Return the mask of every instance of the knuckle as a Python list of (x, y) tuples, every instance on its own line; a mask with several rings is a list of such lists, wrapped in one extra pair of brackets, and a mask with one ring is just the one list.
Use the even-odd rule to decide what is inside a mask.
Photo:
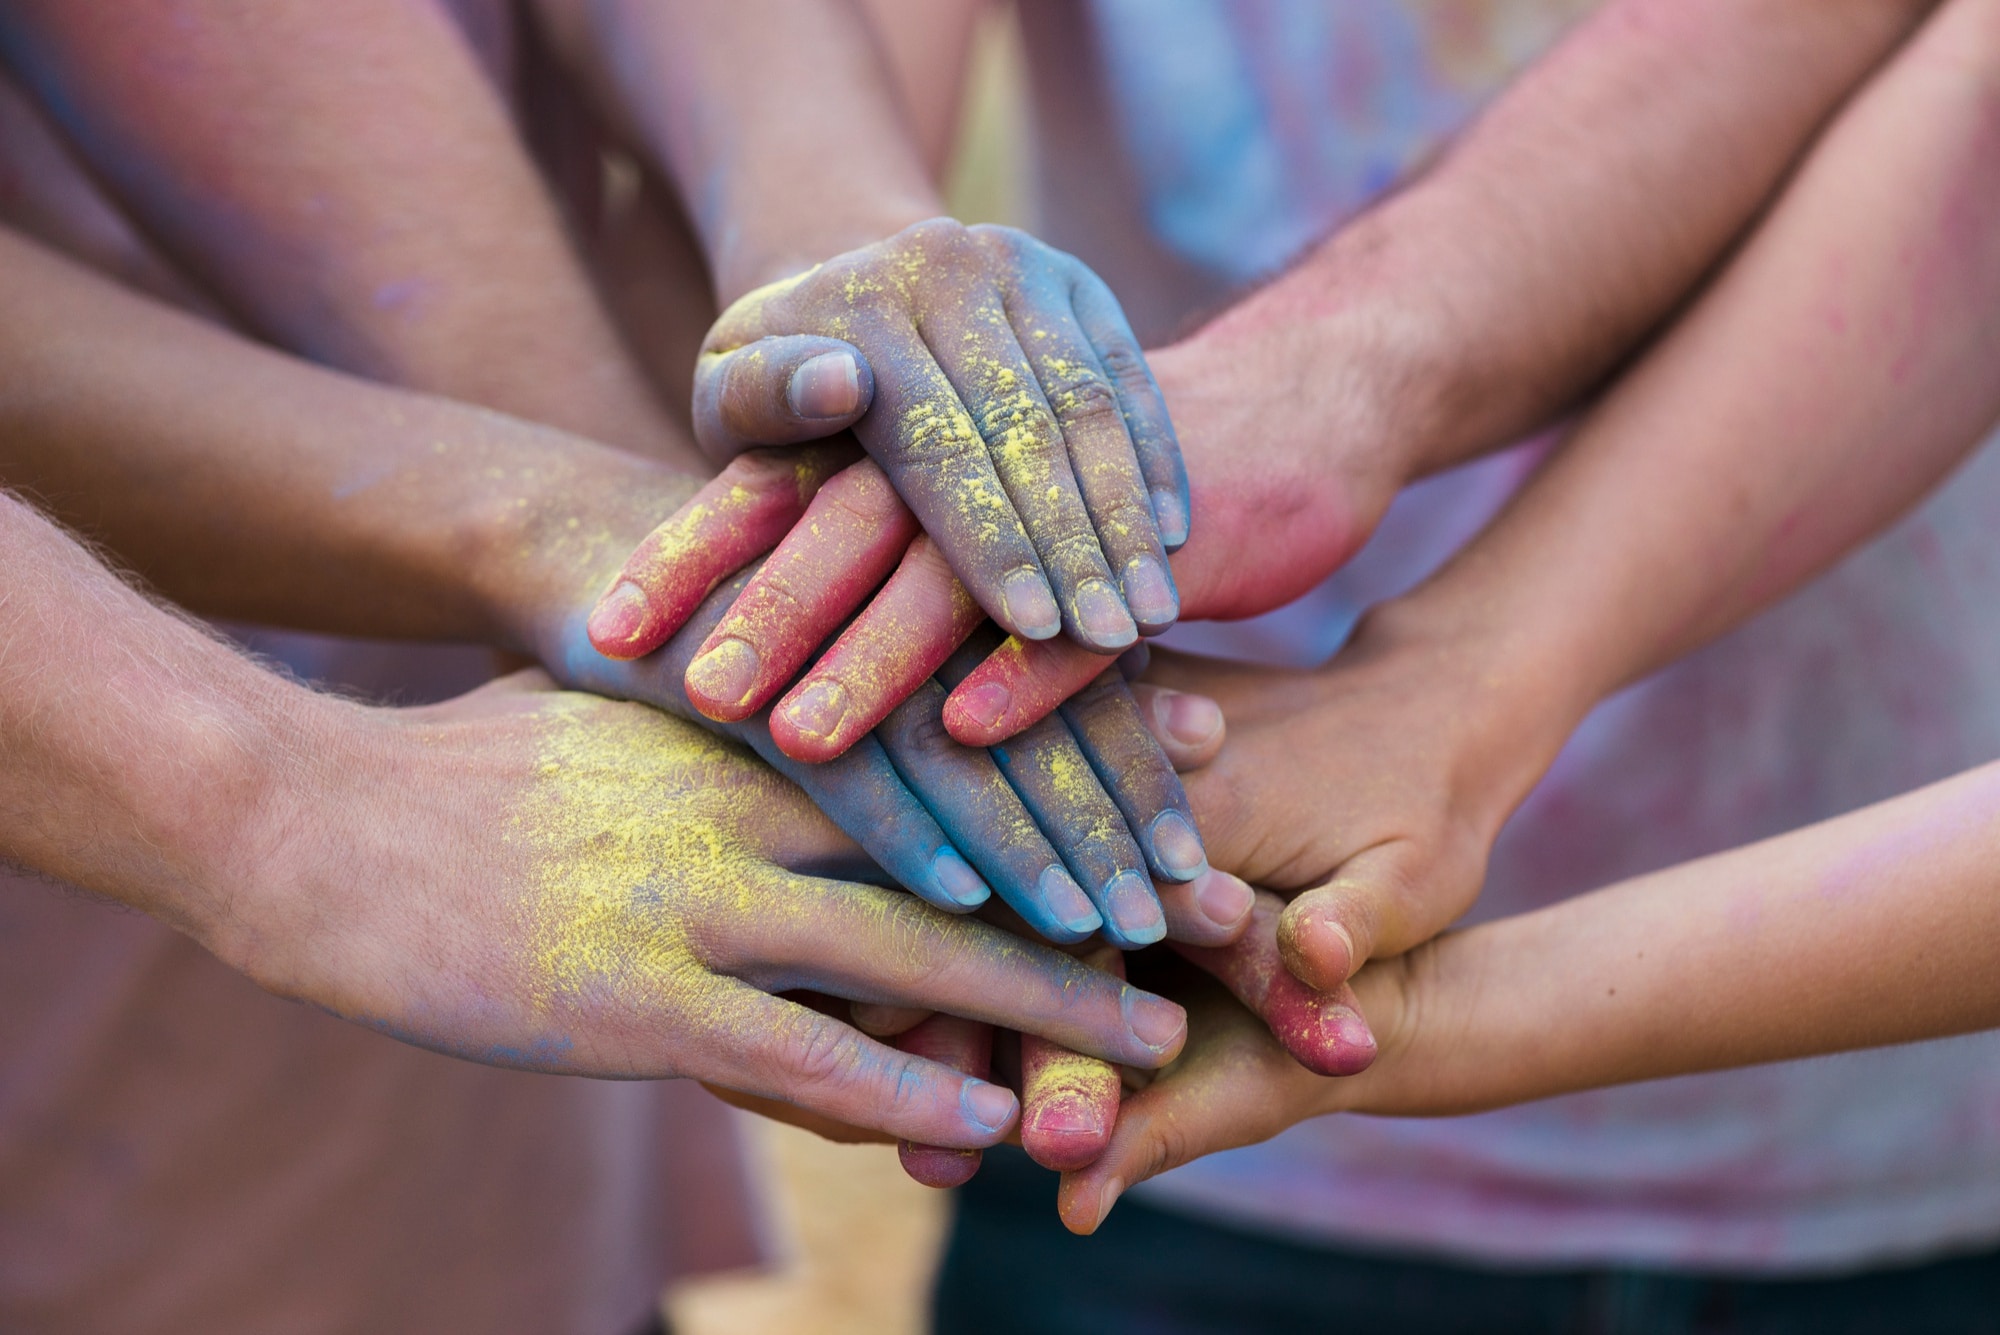
[(1109, 343), (1100, 349), (1099, 358), (1105, 374), (1113, 384), (1127, 390), (1145, 390), (1150, 392), (1151, 377), (1143, 356), (1137, 348), (1120, 339)]
[(811, 1090), (827, 1089), (843, 1083), (855, 1074), (856, 1050), (832, 1023), (808, 1014), (795, 1024), (780, 1046), (777, 1059), (782, 1073), (795, 1087)]
[(926, 700), (905, 712), (899, 709), (902, 718), (891, 717), (895, 724), (895, 743), (905, 751), (926, 754), (941, 754), (965, 749), (946, 731), (942, 710), (934, 702)]
[(750, 451), (734, 457), (718, 476), (718, 481), (760, 493), (792, 484), (794, 471), (789, 455), (774, 451)]
[(1066, 425), (1093, 425), (1111, 422), (1123, 425), (1123, 411), (1112, 383), (1093, 369), (1083, 369), (1053, 376), (1046, 388), (1050, 404), (1057, 417)]
[[(784, 618), (789, 622), (790, 616), (807, 610), (813, 606), (815, 601), (808, 592), (797, 586), (786, 566), (768, 562), (756, 577), (753, 588), (758, 601), (764, 604), (765, 610)], [(732, 625), (745, 618), (732, 616), (730, 620)]]
[(904, 508), (902, 501), (879, 469), (872, 468), (864, 472), (843, 474), (838, 480), (838, 485), (823, 488), (821, 495), (829, 507), (871, 529), (900, 518)]
[(1048, 565), (1074, 573), (1078, 579), (1091, 575), (1108, 576), (1109, 570), (1096, 534), (1086, 525), (1069, 527), (1049, 541), (1047, 551)]

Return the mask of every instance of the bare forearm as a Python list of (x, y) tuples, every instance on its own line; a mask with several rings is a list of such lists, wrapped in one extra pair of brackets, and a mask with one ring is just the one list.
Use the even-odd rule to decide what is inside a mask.
[[(201, 935), (226, 930), (232, 872), (250, 866), (260, 838), (283, 836), (271, 827), (272, 781), (289, 756), (309, 755), (316, 703), (306, 693), (281, 682), (125, 588), (66, 536), (23, 504), (0, 492), (0, 778), (0, 858), (133, 905)], [(298, 697), (302, 707), (285, 709), (286, 695)]]
[(598, 543), (609, 564), (690, 492), (694, 480), (633, 456), (448, 401), (380, 387), (304, 364), (144, 300), (12, 237), (0, 233), (0, 386), (0, 482), (29, 489), (69, 522), (84, 528), (165, 594), (203, 613), (350, 634), (491, 643), (516, 648), (522, 599), (584, 596), (581, 590), (537, 588), (545, 570), (587, 569), (577, 550)]
[(562, 46), (654, 162), (677, 184), (703, 242), (721, 306), (755, 287), (945, 211), (899, 107), (893, 80), (866, 15), (850, 0), (764, 0), (719, 6), (696, 0), (542, 0)]
[[(2000, 768), (1992, 765), (1843, 818), (1440, 939), (1388, 968), (1400, 972), (1402, 996), (1416, 999), (1410, 1045), (1382, 1067), (1382, 1084), (1363, 1101), (1369, 1111), (1445, 1113), (1518, 1102), (1578, 1089), (1955, 1034), (2000, 1025), (2000, 975), (1991, 958), (2000, 921)], [(1362, 977), (1363, 1006), (1378, 983)]]
[(1298, 268), (1202, 331), (1194, 340), (1216, 359), (1267, 367), (1283, 400), (1318, 418), (1313, 387), (1345, 385), (1325, 368), (1352, 363), (1369, 369), (1392, 412), (1403, 475), (1427, 472), (1518, 438), (1556, 417), (1603, 377), (1679, 302), (1761, 207), (1827, 116), (1931, 7), (1934, 0), (1829, 5), (1810, 0), (1613, 0), (1507, 91), (1432, 170), (1336, 235)]
[(1754, 614), (1899, 517), (1956, 465), (2000, 416), (2000, 388), (1986, 352), (2000, 341), (2000, 180), (1989, 170), (2000, 136), (2000, 7), (1987, 0), (1953, 0), (1841, 115), (1757, 233), (1689, 313), (1578, 429), (1574, 438), (1498, 522), (1431, 583), (1382, 619), (1437, 627), (1538, 682), (1556, 738), (1616, 686), (1656, 669)]
[(63, 127), (93, 169), (187, 269), (201, 276), (254, 327), (301, 353), (377, 379), (477, 402), (667, 458), (686, 448), (617, 338), (496, 93), (439, 7), (396, 3), (227, 5), (71, 4), (15, 5), (1, 29), (10, 58), (46, 104), (63, 109)]

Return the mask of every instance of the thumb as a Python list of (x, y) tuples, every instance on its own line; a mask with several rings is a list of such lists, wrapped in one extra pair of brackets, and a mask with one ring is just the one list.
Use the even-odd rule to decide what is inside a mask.
[(1370, 958), (1400, 954), (1444, 930), (1469, 907), (1478, 889), (1477, 876), (1461, 878), (1441, 873), (1436, 861), (1413, 840), (1398, 839), (1363, 850), (1342, 864), (1332, 879), (1293, 898), (1279, 918), (1276, 937), (1287, 970), (1309, 986), (1326, 992), (1340, 987)]
[(692, 408), (696, 439), (708, 457), (720, 463), (749, 448), (795, 444), (839, 433), (859, 421), (871, 404), (874, 385), (871, 368), (858, 350), (842, 340), (806, 335), (767, 336), (726, 352), (704, 352), (697, 360)]

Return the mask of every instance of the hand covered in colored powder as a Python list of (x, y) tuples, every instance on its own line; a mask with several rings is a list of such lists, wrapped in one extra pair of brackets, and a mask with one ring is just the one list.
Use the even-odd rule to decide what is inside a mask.
[[(638, 546), (587, 619), (589, 644), (616, 651), (608, 658), (580, 649), (574, 616), (555, 631), (564, 681), (602, 693), (645, 699), (740, 737), (808, 791), (899, 880), (943, 907), (967, 908), (984, 898), (985, 885), (956, 859), (961, 853), (1037, 931), (1055, 941), (1080, 941), (1102, 923), (1114, 944), (1137, 947), (1164, 936), (1211, 943), (1241, 924), (1241, 890), (1213, 884), (1183, 790), (1117, 673), (1107, 673), (1046, 720), (989, 754), (954, 742), (941, 724), (947, 685), (965, 674), (996, 634), (958, 648), (979, 615), (959, 591), (971, 625), (912, 661), (899, 589), (936, 587), (905, 578), (929, 551), (918, 537), (887, 587), (787, 701), (839, 670), (859, 695), (883, 676), (897, 677), (893, 698), (835, 751), (808, 750), (803, 765), (784, 701), (768, 713), (760, 708), (844, 615), (854, 588), (863, 596), (912, 538), (877, 521), (906, 513), (871, 461), (856, 463), (819, 485), (842, 457), (837, 444), (786, 454), (763, 451), (742, 455)], [(731, 683), (727, 708), (717, 707), (714, 673), (700, 667), (718, 656), (755, 674), (751, 685)], [(810, 596), (814, 572), (830, 566), (853, 574), (832, 608)], [(789, 534), (762, 568), (710, 593), (780, 532)], [(1231, 902), (1238, 919), (1220, 924), (1207, 916), (1217, 893)], [(956, 846), (947, 876), (932, 865), (940, 849)], [(948, 570), (928, 568), (957, 590)]]
[(1013, 1125), (1017, 1103), (1007, 1090), (896, 1050), (776, 993), (801, 987), (852, 1000), (923, 1007), (1043, 1034), (1091, 1054), (1147, 1068), (1172, 1058), (1185, 1032), (1179, 1008), (994, 926), (945, 916), (899, 892), (825, 877), (868, 864), (798, 791), (738, 747), (645, 706), (556, 691), (542, 674), (528, 671), (443, 705), (395, 711), (340, 705), (323, 757), (292, 794), (292, 817), (270, 855), (274, 919), (244, 952), (247, 970), (266, 986), (423, 1045), (491, 1063), (608, 1077), (692, 1076), (926, 1143), (968, 1147), (994, 1143)]
[[(851, 465), (832, 443), (804, 450), (807, 496), (775, 462), (735, 476), (665, 523), (634, 555), (591, 619), (592, 641), (610, 657), (635, 657), (657, 646), (698, 593), (765, 550), (773, 555), (737, 611), (704, 647), (686, 684), (699, 709), (718, 720), (744, 717), (777, 699), (771, 723), (780, 747), (798, 759), (826, 760), (874, 727), (968, 637), (982, 610), (873, 460)], [(1373, 442), (1384, 428), (1359, 407), (1302, 442), (1268, 439), (1254, 452), (1239, 445), (1275, 405), (1226, 353), (1197, 340), (1155, 354), (1161, 380), (1183, 421), (1190, 475), (1204, 522), (1172, 563), (1187, 616), (1234, 618), (1271, 610), (1308, 590), (1359, 549), (1399, 481)], [(993, 746), (1044, 718), (1103, 672), (1111, 659), (1066, 637), (1034, 641), (1013, 636), (952, 690), (943, 715), (949, 733), (968, 746)], [(734, 353), (728, 362), (730, 394), (720, 401), (735, 439), (776, 445), (817, 437), (853, 421), (867, 405), (872, 378), (863, 365), (851, 413), (822, 421), (796, 409), (802, 362), (776, 354), (780, 339)], [(793, 678), (844, 625), (844, 633), (802, 677)], [(1368, 401), (1366, 375), (1342, 403)]]
[(1032, 641), (1067, 635), (1098, 652), (1115, 652), (1173, 623), (1179, 607), (1165, 555), (1187, 539), (1188, 487), (1166, 409), (1116, 299), (1090, 269), (1019, 231), (938, 218), (746, 295), (722, 314), (703, 345), (695, 385), (696, 437), (718, 461), (752, 446), (795, 443), (851, 426), (977, 604), (1007, 630)]

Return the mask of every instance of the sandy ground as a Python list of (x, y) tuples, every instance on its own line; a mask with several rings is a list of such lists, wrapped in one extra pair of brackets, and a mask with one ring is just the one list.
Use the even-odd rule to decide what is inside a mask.
[(797, 1129), (746, 1116), (747, 1139), (766, 1172), (776, 1240), (784, 1260), (772, 1272), (713, 1277), (680, 1286), (668, 1295), (667, 1308), (676, 1335), (912, 1335), (924, 1330), (923, 1312), (946, 1218), (947, 1196), (905, 1178), (891, 1146), (839, 1146)]

